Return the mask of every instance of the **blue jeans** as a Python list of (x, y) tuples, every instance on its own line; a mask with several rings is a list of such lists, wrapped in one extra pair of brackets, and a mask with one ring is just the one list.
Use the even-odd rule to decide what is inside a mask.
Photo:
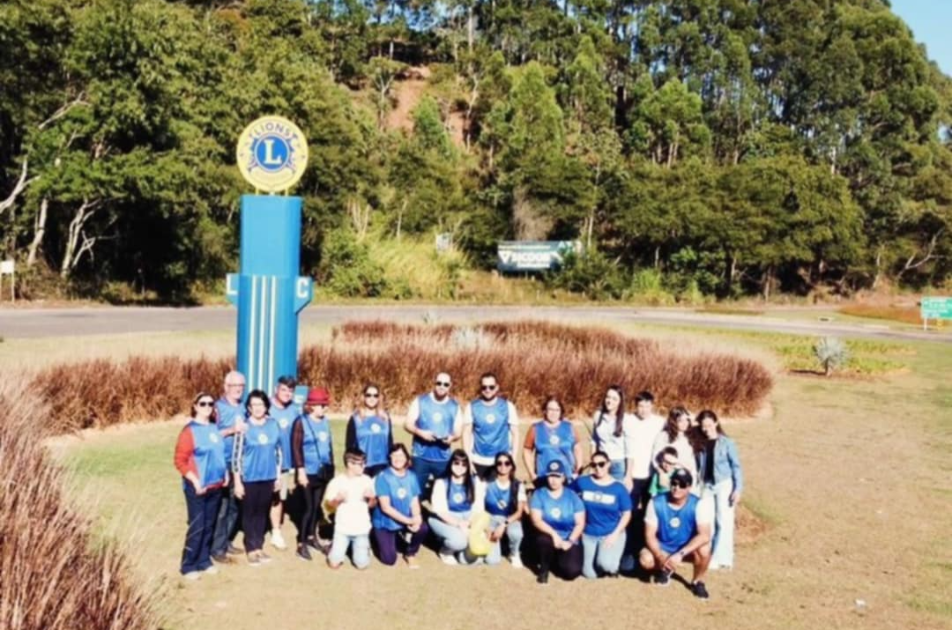
[(435, 478), (440, 477), (446, 472), (448, 461), (435, 461), (420, 459), (413, 459), (412, 469), (418, 481), (421, 493), (420, 500), (422, 501), (429, 498), (429, 491), (425, 488), (430, 477)]
[(213, 537), (222, 494), (220, 489), (209, 490), (203, 495), (196, 494), (194, 487), (191, 483), (185, 482), (184, 491), (188, 517), (188, 527), (182, 557), (180, 570), (182, 574), (198, 571), (202, 571), (212, 566), (211, 551)]
[[(446, 523), (438, 517), (434, 515), (427, 520), (430, 530), (436, 535), (444, 549), (453, 553), (462, 552), (468, 550), (468, 534), (458, 527)], [(452, 513), (455, 517), (468, 520), (471, 513), (467, 512), (465, 513)]]
[(626, 460), (610, 460), (609, 473), (616, 481), (624, 481), (626, 473)]
[(582, 540), (583, 554), (582, 575), (587, 578), (593, 579), (598, 577), (598, 572), (605, 574), (618, 574), (622, 555), (625, 549), (626, 541), (626, 533), (622, 531), (616, 541), (610, 546), (605, 545), (606, 536), (601, 537), (591, 536), (583, 534)]
[(237, 500), (234, 495), (234, 484), (233, 479), (226, 488), (222, 488), (221, 501), (215, 526), (211, 552), (213, 556), (220, 556), (225, 554), (236, 533), (239, 515), (239, 508)]
[(348, 548), (352, 549), (352, 560), (355, 567), (362, 570), (370, 565), (370, 543), (369, 534), (357, 535), (348, 535), (341, 533), (335, 531), (332, 543), (331, 548), (328, 554), (328, 562), (335, 565), (343, 563), (346, 558)]
[[(519, 556), (521, 543), (524, 537), (523, 528), (521, 522), (517, 520), (509, 524), (506, 528), (506, 536), (509, 542), (510, 556)], [(486, 558), (487, 565), (495, 565), (500, 563), (502, 554), (502, 541), (500, 540), (493, 543), (490, 551)], [(490, 528), (495, 529), (506, 522), (507, 518), (504, 516), (492, 515), (490, 519)]]

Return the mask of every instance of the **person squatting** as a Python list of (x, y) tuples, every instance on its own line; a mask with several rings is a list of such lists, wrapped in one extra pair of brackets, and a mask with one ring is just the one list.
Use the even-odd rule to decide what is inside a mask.
[[(339, 570), (348, 560), (359, 570), (369, 568), (373, 554), (382, 565), (394, 566), (401, 557), (409, 568), (418, 570), (420, 549), (432, 545), (442, 563), (455, 566), (500, 565), (505, 558), (513, 569), (531, 568), (542, 585), (554, 575), (562, 579), (639, 576), (664, 586), (687, 564), (691, 569), (690, 580), (681, 579), (697, 598), (708, 599), (704, 578), (709, 570), (733, 568), (735, 511), (743, 491), (743, 475), (735, 442), (725, 434), (715, 411), (705, 410), (694, 416), (680, 404), (671, 408), (666, 419), (656, 414), (651, 392), (639, 391), (629, 409), (622, 387), (610, 385), (589, 425), (568, 420), (558, 396), (548, 396), (520, 441), (518, 412), (493, 373), (482, 374), (476, 398), (464, 404), (451, 395), (452, 379), (448, 373), (436, 374), (432, 390), (413, 398), (402, 426), (410, 436), (410, 448), (394, 439), (394, 426), (379, 384), (366, 383), (346, 425), (342, 471), (337, 471), (328, 410), (332, 398), (325, 388), (311, 388), (300, 407), (293, 402), (295, 378), (280, 377), (271, 396), (257, 389), (244, 396), (245, 377), (234, 371), (226, 375), (220, 398), (202, 391), (193, 400), (188, 423), (180, 432), (173, 460), (181, 476), (189, 521), (179, 572), (193, 581), (243, 557), (254, 568), (273, 562), (264, 541), (279, 551), (288, 548), (280, 530), (285, 517), (297, 528), (296, 557), (306, 562), (323, 553), (328, 567)], [(517, 474), (519, 443), (524, 474)], [(234, 544), (239, 531), (243, 533), (242, 549)]]

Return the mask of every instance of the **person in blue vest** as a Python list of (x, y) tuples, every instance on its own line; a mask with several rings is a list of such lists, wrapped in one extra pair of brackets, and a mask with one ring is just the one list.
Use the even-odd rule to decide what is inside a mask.
[[(216, 426), (222, 438), (227, 468), (231, 470), (233, 460), (236, 436), (246, 429), (245, 416), (246, 410), (242, 401), (246, 384), (244, 375), (236, 371), (231, 371), (224, 378), (223, 396), (215, 404)], [(240, 555), (243, 551), (232, 543), (238, 531), (239, 505), (234, 493), (234, 477), (231, 475), (230, 482), (223, 489), (221, 502), (217, 518), (212, 546), (212, 558), (216, 563), (223, 564), (232, 562), (228, 555)]]
[(413, 470), (424, 498), (428, 498), (427, 485), (431, 478), (435, 479), (445, 471), (449, 462), (453, 443), (460, 439), (462, 431), (462, 423), (460, 405), (450, 394), (452, 383), (449, 373), (441, 372), (436, 376), (433, 390), (414, 399), (410, 405), (405, 422), (405, 430), (413, 435)]
[(430, 529), (440, 541), (439, 557), (446, 565), (470, 564), (476, 559), (465, 554), (469, 544), (469, 533), (474, 513), (484, 511), (484, 485), (471, 471), (471, 463), (465, 451), (457, 449), (452, 452), (449, 465), (445, 473), (434, 481), (430, 504), (431, 517), (427, 520)]
[(486, 558), (486, 565), (495, 565), (501, 563), (502, 551), (502, 542), (504, 538), (508, 539), (510, 564), (513, 568), (520, 569), (524, 567), (521, 557), (521, 544), (524, 537), (522, 518), (527, 512), (527, 501), (525, 487), (516, 477), (515, 460), (510, 453), (498, 453), (494, 461), (494, 471), (486, 485), (485, 494), (485, 508), (490, 517), (490, 532), (489, 539), (492, 544), (490, 552)]
[(475, 471), (485, 481), (494, 471), (494, 459), (498, 453), (512, 453), (514, 448), (518, 443), (518, 415), (514, 405), (505, 398), (499, 395), (500, 389), (497, 377), (491, 371), (480, 376), (480, 386), (479, 397), (468, 404), (463, 415), (463, 432), (462, 437), (464, 448), (474, 465)]
[(345, 450), (358, 450), (364, 453), (366, 458), (365, 474), (372, 478), (389, 466), (389, 453), (393, 443), (393, 433), (390, 415), (383, 406), (381, 389), (377, 384), (369, 383), (364, 386), (358, 406), (348, 421), (346, 429)]
[(690, 589), (699, 599), (708, 599), (709, 595), (703, 582), (711, 557), (711, 544), (714, 515), (712, 500), (700, 498), (690, 492), (693, 482), (692, 474), (684, 469), (678, 469), (671, 475), (669, 491), (658, 495), (648, 501), (645, 517), (645, 546), (639, 554), (640, 565), (647, 571), (655, 573), (655, 583), (666, 587), (682, 560), (693, 564), (693, 574)]
[(301, 408), (293, 402), (294, 389), (297, 385), (296, 379), (292, 376), (282, 376), (277, 381), (274, 394), (271, 399), (270, 415), (278, 424), (281, 434), (282, 453), (286, 455), (282, 461), (282, 470), (278, 480), (279, 487), (272, 497), (272, 502), (270, 514), (271, 543), (276, 549), (283, 550), (288, 548), (281, 532), (281, 526), (285, 514), (288, 495), (294, 481), (291, 469), (292, 463), (290, 455), (291, 451), (291, 437), (292, 425), (302, 412)]
[(330, 400), (329, 392), (323, 388), (314, 388), (309, 391), (303, 407), (304, 413), (295, 419), (291, 432), (291, 460), (295, 472), (297, 493), (303, 496), (305, 509), (300, 522), (297, 539), (297, 556), (306, 561), (313, 560), (308, 547), (321, 552), (329, 547), (329, 542), (322, 540), (319, 535), (319, 525), (322, 520), (322, 503), (327, 485), (333, 479), (335, 471), (330, 423), (326, 415)]
[(410, 569), (419, 569), (419, 564), (416, 556), (429, 531), (423, 519), (420, 498), (420, 488), (416, 476), (410, 472), (411, 460), (407, 449), (402, 443), (397, 443), (391, 449), (389, 456), (390, 466), (382, 472), (378, 474), (374, 481), (374, 493), (378, 499), (372, 517), (372, 529), (374, 544), (379, 558), (382, 563), (389, 566), (396, 564), (398, 552), (398, 543), (404, 545), (404, 558)]
[(585, 507), (586, 514), (585, 527), (582, 538), (583, 554), (582, 574), (589, 579), (597, 579), (599, 572), (606, 576), (617, 576), (626, 540), (626, 530), (632, 514), (632, 501), (627, 488), (610, 474), (611, 459), (604, 451), (596, 451), (591, 458), (592, 475), (578, 477), (573, 488), (579, 495)]
[(712, 546), (711, 570), (732, 569), (734, 561), (734, 543), (735, 511), (741, 499), (744, 483), (743, 472), (735, 442), (725, 434), (716, 413), (710, 410), (703, 410), (698, 414), (699, 436), (697, 448), (698, 452), (698, 473), (701, 479), (702, 496), (712, 499), (715, 511), (715, 523)]
[(541, 584), (547, 583), (552, 569), (562, 578), (570, 581), (576, 579), (582, 572), (583, 551), (580, 543), (585, 526), (585, 507), (578, 495), (566, 487), (567, 468), (560, 459), (553, 459), (547, 463), (544, 470), (546, 485), (533, 492), (529, 504), (532, 523), (536, 531), (535, 544), (539, 566), (537, 581)]
[(188, 518), (188, 528), (181, 560), (180, 571), (184, 578), (191, 580), (197, 579), (203, 574), (217, 573), (217, 569), (212, 562), (211, 555), (212, 542), (223, 489), (228, 484), (228, 477), (223, 440), (214, 423), (215, 401), (212, 396), (203, 392), (198, 394), (193, 401), (190, 421), (180, 432), (175, 448), (174, 463), (182, 478)]
[(576, 476), (581, 468), (582, 456), (581, 436), (577, 427), (569, 420), (564, 418), (563, 413), (564, 406), (556, 396), (549, 396), (543, 404), (543, 419), (532, 425), (527, 433), (523, 451), (523, 457), (530, 479), (539, 481), (538, 485), (544, 485), (545, 481), (536, 475), (545, 475), (551, 461), (561, 461), (569, 481)]
[(267, 527), (272, 495), (277, 489), (283, 454), (281, 450), (280, 429), (276, 421), (268, 415), (270, 402), (263, 390), (254, 390), (249, 395), (246, 402), (248, 416), (246, 430), (238, 435), (236, 442), (236, 454), (232, 466), (232, 473), (235, 478), (235, 495), (242, 500), (242, 525), (246, 553), (249, 565), (258, 566), (271, 560), (270, 556), (263, 551), (264, 538)]

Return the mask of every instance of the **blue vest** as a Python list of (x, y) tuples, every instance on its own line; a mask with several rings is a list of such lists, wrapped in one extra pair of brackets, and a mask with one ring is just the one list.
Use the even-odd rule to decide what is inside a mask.
[(389, 448), (391, 427), (388, 421), (376, 415), (361, 418), (360, 414), (355, 414), (352, 418), (358, 446), (364, 453), (366, 457), (366, 466), (371, 467), (389, 463)]
[(566, 474), (569, 478), (574, 474), (575, 462), (573, 448), (575, 444), (575, 435), (571, 422), (562, 420), (555, 429), (549, 429), (544, 421), (537, 422), (534, 426), (535, 433), (536, 467), (537, 474), (542, 475), (547, 469), (549, 463), (556, 460), (560, 460), (566, 468)]
[[(417, 397), (420, 414), (416, 424), (417, 428), (433, 432), (434, 436), (438, 438), (446, 438), (453, 434), (454, 424), (459, 408), (459, 404), (455, 399), (449, 398), (443, 403), (436, 403), (428, 393)], [(427, 461), (444, 462), (449, 461), (452, 450), (450, 446), (439, 443), (426, 443), (414, 436), (413, 445), (413, 456)]]
[[(292, 402), (286, 408), (280, 408), (276, 405), (272, 405), (269, 411), (269, 415), (277, 421), (281, 434), (280, 438), (282, 451), (285, 455), (289, 455), (291, 451), (291, 432), (293, 424), (296, 418), (302, 414), (302, 410), (300, 409)], [(291, 467), (291, 457), (287, 456), (282, 460), (282, 471), (288, 471)]]
[[(377, 497), (388, 497), (392, 507), (405, 516), (409, 517), (413, 514), (411, 510), (413, 498), (420, 496), (420, 489), (415, 475), (408, 469), (403, 477), (396, 475), (392, 468), (387, 468), (375, 477), (375, 493)], [(395, 531), (402, 530), (405, 526), (383, 513), (378, 502), (373, 512), (372, 519), (373, 528)]]
[(509, 406), (507, 400), (498, 397), (493, 404), (488, 405), (480, 399), (474, 400), (470, 407), (473, 421), (474, 453), (482, 457), (494, 458), (500, 452), (511, 453), (509, 414)]
[[(215, 403), (217, 414), (217, 427), (219, 431), (233, 428), (236, 423), (236, 418), (245, 418), (245, 407), (240, 403), (237, 405), (232, 405), (223, 398), (221, 398)], [(224, 438), (224, 448), (226, 464), (230, 467), (232, 462), (235, 437), (234, 433)]]
[[(197, 471), (197, 475), (203, 487), (223, 483), (226, 475), (227, 466), (225, 460), (224, 441), (219, 434), (218, 429), (215, 425), (198, 423), (192, 420), (186, 428), (191, 431), (194, 445), (193, 457)], [(183, 479), (183, 486), (188, 481)]]
[(689, 493), (686, 503), (679, 509), (672, 509), (668, 503), (669, 493), (662, 493), (652, 499), (658, 520), (658, 539), (661, 547), (667, 553), (672, 553), (678, 550), (688, 543), (697, 532), (697, 525), (696, 514), (699, 497)]
[(304, 467), (307, 475), (317, 475), (322, 467), (333, 463), (332, 448), (332, 439), (329, 422), (326, 417), (317, 422), (308, 415), (300, 415), (296, 421), (302, 423), (303, 437), (302, 447), (304, 458)]
[(277, 477), (278, 450), (280, 449), (280, 429), (277, 422), (269, 417), (263, 426), (256, 426), (249, 421), (247, 431), (244, 435), (242, 457), (242, 482), (274, 481)]
[(468, 498), (465, 484), (457, 484), (447, 477), (446, 481), (447, 491), (447, 500), (449, 511), (458, 514), (471, 512), (472, 507), (472, 503)]
[(517, 509), (516, 499), (518, 491), (518, 482), (514, 480), (510, 480), (510, 487), (505, 489), (500, 488), (496, 480), (494, 480), (487, 485), (484, 505), (486, 510), (490, 515), (501, 516), (510, 516)]

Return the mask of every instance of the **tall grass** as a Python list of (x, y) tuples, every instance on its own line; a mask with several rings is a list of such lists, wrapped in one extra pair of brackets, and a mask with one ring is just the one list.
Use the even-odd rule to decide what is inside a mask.
[(64, 489), (64, 476), (43, 447), (44, 427), (35, 418), (47, 416), (51, 411), (34, 396), (23, 396), (27, 383), (5, 379), (0, 385), (0, 460), (3, 464), (4, 479), (0, 489), (0, 628), (7, 630), (71, 630), (76, 629), (143, 630), (158, 627), (157, 599), (132, 577), (131, 568), (121, 552), (111, 543), (92, 538), (89, 522), (68, 504)]

